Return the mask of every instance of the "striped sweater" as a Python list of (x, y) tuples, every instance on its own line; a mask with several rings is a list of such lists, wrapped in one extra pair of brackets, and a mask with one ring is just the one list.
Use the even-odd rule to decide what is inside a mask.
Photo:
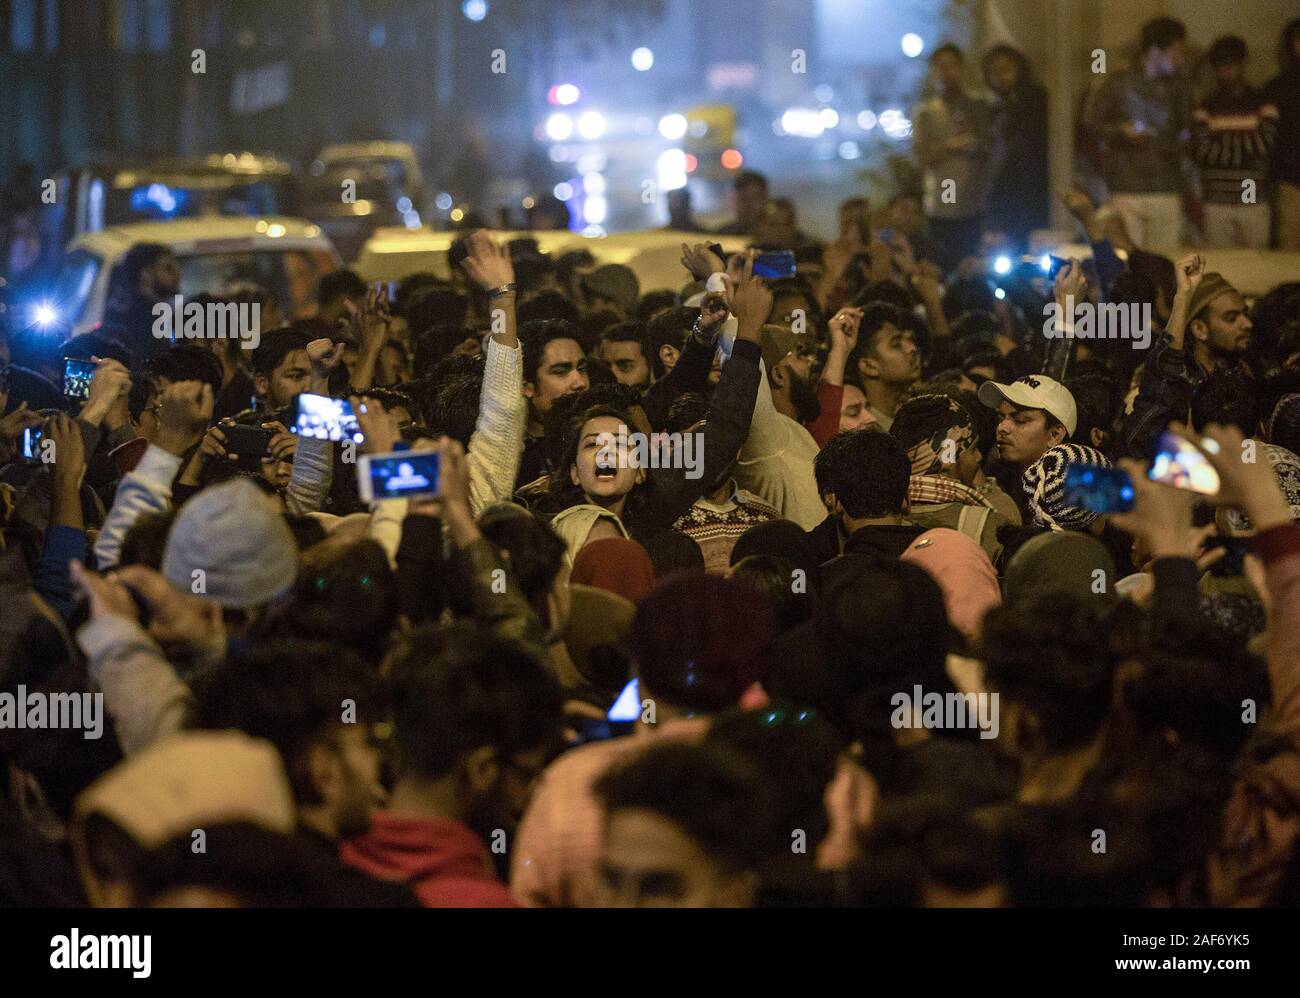
[(1277, 137), (1278, 109), (1266, 101), (1260, 91), (1247, 87), (1237, 95), (1220, 89), (1203, 101), (1193, 114), (1193, 132), (1192, 155), (1201, 172), (1204, 200), (1211, 203), (1228, 204), (1252, 203), (1243, 201), (1243, 181), (1252, 180), (1256, 191), (1254, 204), (1266, 202), (1262, 187), (1267, 176), (1273, 147)]

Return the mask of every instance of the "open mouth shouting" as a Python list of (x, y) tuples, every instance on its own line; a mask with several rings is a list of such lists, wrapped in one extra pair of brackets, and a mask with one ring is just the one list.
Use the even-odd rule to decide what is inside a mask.
[(594, 477), (599, 482), (613, 482), (618, 476), (618, 462), (611, 456), (602, 456), (596, 459), (594, 471)]

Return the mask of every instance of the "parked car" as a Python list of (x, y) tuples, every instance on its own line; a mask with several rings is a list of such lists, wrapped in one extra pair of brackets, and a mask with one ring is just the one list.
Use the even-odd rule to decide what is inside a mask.
[(45, 323), (68, 328), (74, 335), (90, 331), (102, 323), (115, 268), (131, 246), (154, 241), (170, 247), (179, 261), (181, 293), (188, 298), (203, 292), (222, 294), (233, 285), (251, 282), (270, 289), (288, 317), (312, 314), (320, 277), (340, 267), (339, 255), (317, 225), (301, 219), (273, 216), (264, 218), (222, 217), (116, 226), (78, 237), (67, 249), (49, 292), (27, 306), (42, 311)]

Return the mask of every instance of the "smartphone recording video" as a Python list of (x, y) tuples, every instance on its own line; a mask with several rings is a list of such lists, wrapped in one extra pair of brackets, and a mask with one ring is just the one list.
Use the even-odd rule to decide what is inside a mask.
[(97, 367), (93, 361), (68, 357), (65, 361), (63, 379), (63, 392), (66, 397), (72, 399), (85, 399), (89, 397), (90, 384)]
[(335, 441), (350, 440), (360, 444), (364, 439), (358, 422), (349, 401), (306, 393), (302, 393), (295, 398), (291, 430), (298, 435), (316, 439)]
[(761, 253), (753, 260), (753, 275), (767, 279), (781, 279), (794, 276), (796, 272), (796, 264), (794, 252), (786, 250)]
[(27, 461), (38, 461), (40, 444), (44, 431), (38, 427), (29, 427), (23, 430), (22, 447), (22, 458)]
[(1065, 506), (1084, 509), (1098, 513), (1126, 512), (1133, 508), (1135, 492), (1131, 477), (1122, 470), (1099, 465), (1083, 464), (1073, 464), (1067, 467), (1063, 489), (1063, 497)]
[[(1218, 495), (1220, 480), (1217, 472), (1202, 452), (1190, 442), (1166, 430), (1158, 439), (1157, 449), (1148, 472), (1148, 479), (1158, 483), (1208, 496)], [(1217, 444), (1206, 439), (1201, 445), (1207, 450), (1217, 450)]]
[(388, 454), (362, 456), (357, 462), (358, 487), (361, 498), (368, 503), (384, 499), (437, 496), (439, 485), (440, 455), (434, 452), (402, 451)]

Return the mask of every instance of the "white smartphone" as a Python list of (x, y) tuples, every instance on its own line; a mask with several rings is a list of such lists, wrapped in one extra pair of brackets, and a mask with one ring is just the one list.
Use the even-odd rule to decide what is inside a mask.
[(384, 499), (437, 496), (439, 484), (440, 456), (437, 452), (409, 450), (386, 454), (362, 455), (357, 460), (358, 488), (362, 501), (373, 502)]

